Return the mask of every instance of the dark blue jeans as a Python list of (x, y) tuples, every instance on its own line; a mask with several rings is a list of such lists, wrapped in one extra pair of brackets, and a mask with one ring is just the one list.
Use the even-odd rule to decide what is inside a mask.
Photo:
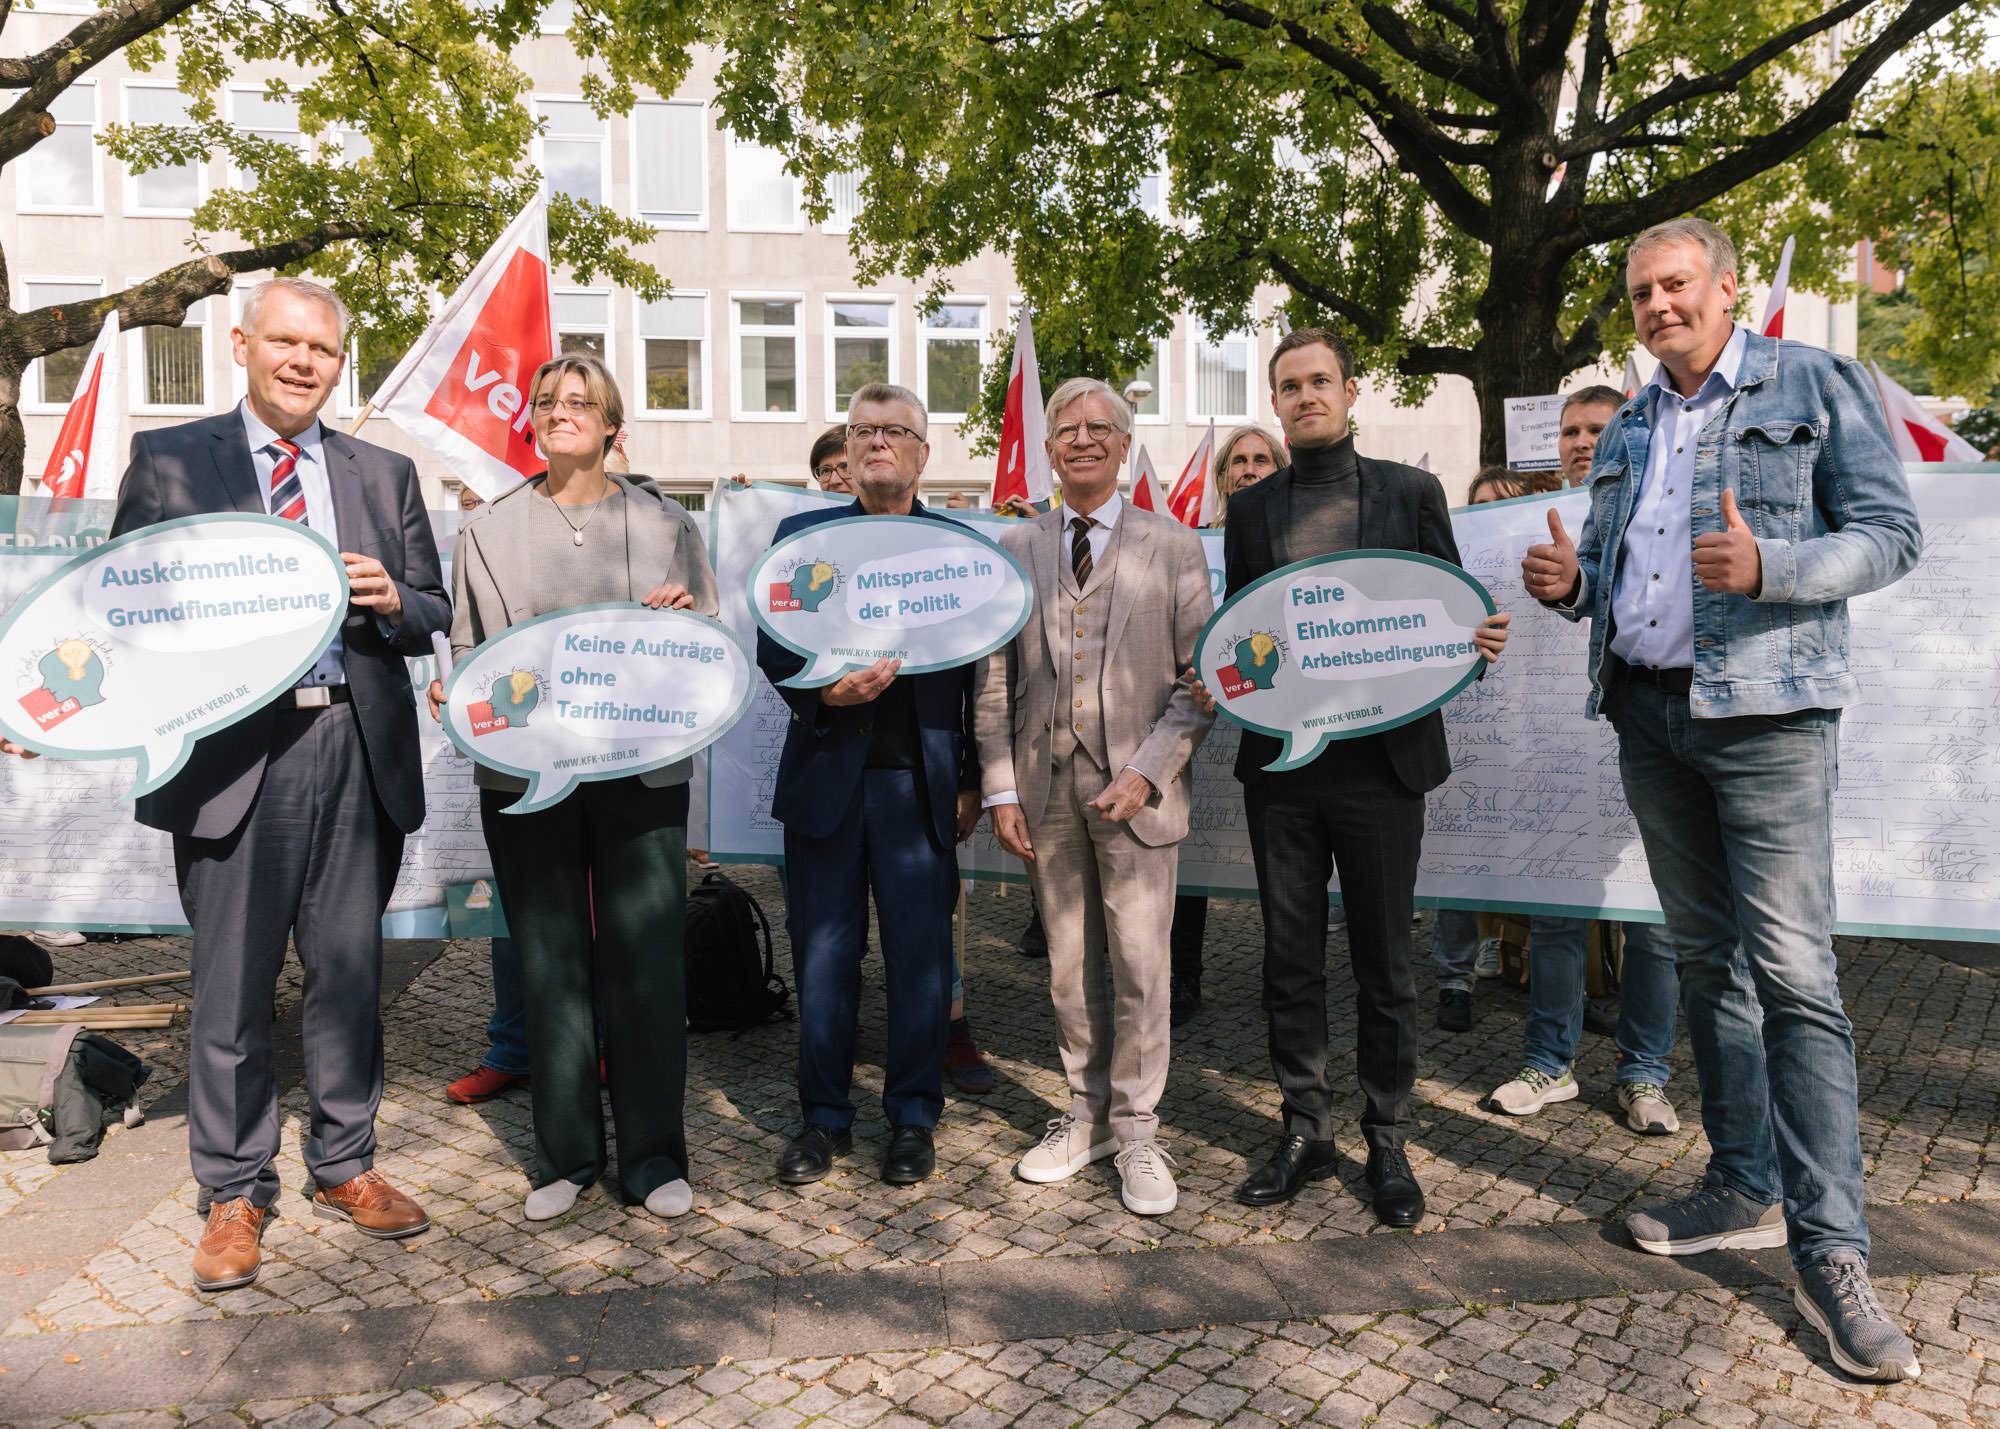
[[(1581, 1037), (1586, 986), (1589, 919), (1536, 915), (1531, 920), (1529, 1011), (1525, 1029), (1524, 1064), (1556, 1077), (1572, 1064)], [(1619, 1051), (1616, 1079), (1620, 1084), (1646, 1083), (1666, 1085), (1678, 1011), (1678, 985), (1671, 944), (1658, 925), (1627, 923), (1615, 1044)]]
[(491, 941), (490, 963), (494, 1000), (494, 1008), (488, 1024), (489, 1050), (482, 1059), (483, 1066), (508, 1075), (526, 1075), (529, 1068), (524, 1006), (519, 958), (510, 936), (496, 936)]
[(1830, 805), (1837, 782), (1838, 710), (1805, 710), (1782, 715), (1693, 719), (1687, 699), (1628, 682), (1610, 700), (1626, 797), (1636, 817), (1674, 947), (1712, 1156), (1706, 1178), (1765, 1204), (1784, 1201), (1794, 1265), (1808, 1265), (1843, 1247), (1868, 1253), (1852, 1027), (1843, 1009), (1831, 940), (1835, 920)]

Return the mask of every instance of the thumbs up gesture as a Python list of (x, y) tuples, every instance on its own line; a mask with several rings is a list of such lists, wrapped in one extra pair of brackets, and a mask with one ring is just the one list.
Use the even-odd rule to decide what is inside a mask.
[(1522, 564), (1524, 586), (1530, 595), (1541, 601), (1562, 602), (1571, 598), (1579, 583), (1580, 575), (1575, 547), (1564, 527), (1555, 506), (1551, 505), (1547, 512), (1551, 543), (1530, 545)]
[(1721, 512), (1724, 522), (1724, 531), (1703, 533), (1695, 538), (1692, 551), (1694, 573), (1705, 588), (1712, 591), (1756, 596), (1761, 591), (1761, 555), (1754, 535), (1739, 510), (1733, 490), (1725, 488), (1721, 498)]

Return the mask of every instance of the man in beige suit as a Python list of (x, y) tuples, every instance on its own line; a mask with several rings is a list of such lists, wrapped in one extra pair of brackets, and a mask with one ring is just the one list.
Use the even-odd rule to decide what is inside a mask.
[(1116, 479), (1131, 443), (1131, 408), (1107, 383), (1080, 377), (1060, 386), (1047, 404), (1048, 449), (1062, 488), (1063, 505), (1006, 531), (1000, 541), (1030, 571), (1037, 615), (984, 665), (976, 715), (984, 798), (1003, 846), (1027, 863), (1045, 923), (1060, 1051), (1072, 1092), (1071, 1108), (1016, 1168), (1026, 1181), (1053, 1183), (1116, 1151), (1122, 1200), (1134, 1214), (1164, 1215), (1177, 1204), (1170, 1160), (1157, 1143), (1156, 1105), (1165, 1084), (1169, 1058), (1169, 944), (1180, 842), (1189, 827), (1191, 757), (1214, 721), (1190, 688), (1196, 636), (1213, 611), (1208, 562), (1195, 532), (1121, 500)]

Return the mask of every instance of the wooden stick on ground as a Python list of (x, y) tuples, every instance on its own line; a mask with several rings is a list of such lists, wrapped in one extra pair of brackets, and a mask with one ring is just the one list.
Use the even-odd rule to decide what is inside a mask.
[(31, 996), (68, 995), (97, 992), (110, 989), (192, 978), (191, 969), (172, 972), (106, 979), (25, 989)]

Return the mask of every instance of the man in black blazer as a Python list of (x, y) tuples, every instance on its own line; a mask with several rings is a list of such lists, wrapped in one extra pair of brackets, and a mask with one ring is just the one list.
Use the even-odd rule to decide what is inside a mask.
[[(1236, 1198), (1252, 1206), (1286, 1203), (1308, 1182), (1332, 1176), (1336, 1167), (1328, 1061), (1325, 960), (1327, 884), (1338, 868), (1358, 996), (1357, 1064), (1365, 1104), (1361, 1124), (1376, 1215), (1385, 1226), (1414, 1226), (1424, 1217), (1424, 1200), (1406, 1155), (1417, 1054), (1416, 994), (1410, 929), (1427, 794), (1451, 772), (1442, 716), (1435, 711), (1408, 725), (1333, 743), (1301, 770), (1266, 773), (1283, 748), (1276, 738), (1245, 731), (1234, 771), (1242, 783), (1265, 928), (1264, 995), (1271, 1057), (1283, 1100), (1284, 1134), (1271, 1159), (1242, 1183)], [(1227, 594), (1285, 565), (1349, 550), (1404, 549), (1460, 564), (1444, 491), (1427, 471), (1355, 455), (1348, 416), (1358, 391), (1352, 354), (1336, 333), (1299, 328), (1278, 342), (1269, 367), (1273, 404), (1290, 447), (1291, 465), (1230, 498), (1224, 532)], [(1508, 615), (1490, 616), (1475, 637), (1486, 660), (1496, 659), (1505, 643)]]
[[(758, 664), (792, 710), (775, 786), (772, 813), (785, 827), (786, 887), (800, 1014), (798, 1080), (804, 1127), (779, 1153), (777, 1176), (788, 1185), (818, 1181), (850, 1147), (855, 1108), (850, 1096), (861, 959), (867, 942), (869, 891), (874, 890), (886, 975), (888, 1037), (883, 1099), (892, 1134), (881, 1163), (883, 1180), (913, 1185), (935, 1170), (934, 1128), (943, 1107), (943, 1073), (953, 974), (952, 919), (958, 893), (957, 843), (970, 835), (980, 816), (979, 769), (973, 726), (974, 663), (899, 679), (899, 662), (885, 659), (821, 688), (797, 689), (779, 684), (805, 667), (806, 660), (759, 631)], [(947, 522), (914, 498), (927, 455), (927, 414), (917, 394), (891, 384), (868, 384), (850, 404), (847, 459), (855, 503), (787, 517), (775, 531), (778, 541), (818, 523), (867, 515), (910, 515)]]
[(375, 1119), (383, 1081), (379, 999), (382, 918), (407, 835), (423, 822), (424, 798), (413, 697), (405, 657), (429, 653), (431, 633), (448, 629), (450, 608), (415, 470), (409, 459), (321, 427), (317, 413), (338, 386), (348, 315), (329, 289), (282, 277), (253, 289), (231, 341), (247, 376), (248, 397), (229, 413), (135, 436), (114, 519), (114, 537), (180, 517), (241, 511), (301, 520), (333, 541), (347, 567), (351, 603), (333, 644), (298, 686), (235, 725), (199, 741), (185, 767), (160, 790), (136, 802), (139, 822), (171, 833), (182, 903), (194, 933), (189, 1129), (192, 1168), (212, 1207), (193, 1265), (196, 1288), (218, 1291), (250, 1283), (258, 1274), (264, 1217), (278, 1193), (279, 1124), (270, 1040), (275, 987), (290, 936), (304, 970), (303, 1040), (311, 1119), (303, 1153), (314, 1183), (314, 1210), (382, 1239), (412, 1235), (429, 1226), (424, 1211), (374, 1171)]

